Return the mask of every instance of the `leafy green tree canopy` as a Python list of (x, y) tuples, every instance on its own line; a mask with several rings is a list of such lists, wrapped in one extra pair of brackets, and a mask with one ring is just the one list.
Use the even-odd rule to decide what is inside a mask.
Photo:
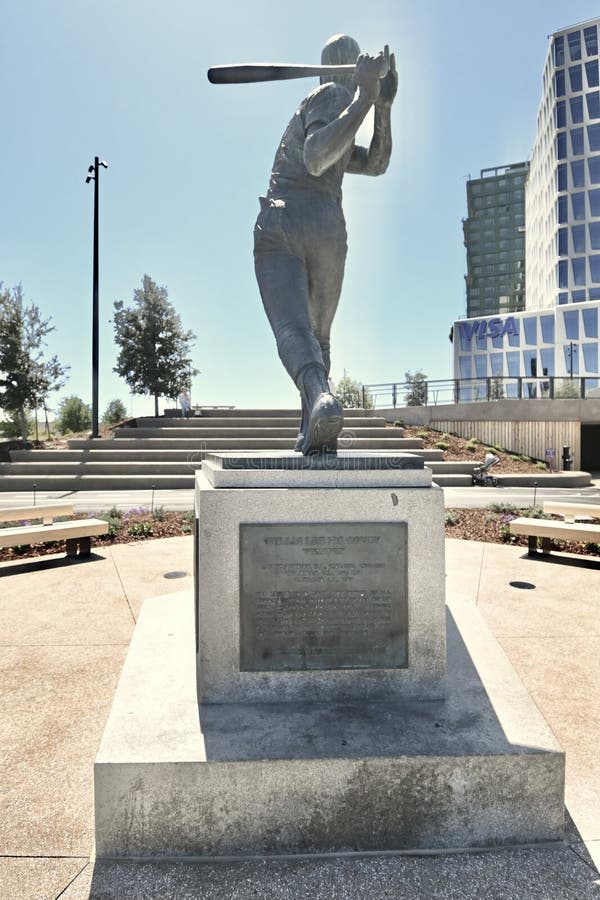
[(0, 281), (0, 408), (17, 415), (20, 422), (22, 438), (27, 439), (27, 426), (26, 409), (33, 409), (43, 402), (49, 393), (58, 389), (64, 385), (69, 367), (61, 365), (55, 355), (49, 359), (44, 358), (45, 337), (55, 329), (50, 324), (51, 319), (43, 320), (38, 307), (33, 302), (25, 303), (21, 284), (12, 289), (6, 288)]
[(175, 399), (198, 371), (192, 365), (190, 346), (195, 340), (194, 332), (183, 329), (180, 317), (168, 298), (167, 288), (156, 284), (148, 275), (144, 275), (141, 288), (134, 290), (133, 307), (126, 308), (123, 301), (114, 302), (115, 342), (120, 349), (114, 371), (124, 379), (133, 393), (150, 395), (155, 397), (155, 415), (158, 415), (158, 400), (161, 396)]
[(127, 418), (127, 410), (125, 404), (119, 399), (115, 399), (110, 401), (102, 417), (102, 425), (115, 425)]
[(85, 431), (91, 427), (91, 411), (90, 406), (77, 396), (73, 395), (62, 399), (59, 405), (57, 414), (56, 425), (58, 429), (62, 434), (71, 433), (77, 433)]
[[(362, 384), (354, 380), (345, 373), (342, 379), (338, 382), (335, 392), (337, 398), (345, 409), (359, 408), (363, 408), (363, 395)], [(365, 388), (364, 395), (364, 408), (373, 408), (373, 400), (369, 393)]]
[(407, 387), (405, 398), (405, 402), (407, 406), (418, 406), (427, 405), (427, 375), (420, 370), (418, 370), (413, 374), (409, 371), (405, 373), (405, 380)]

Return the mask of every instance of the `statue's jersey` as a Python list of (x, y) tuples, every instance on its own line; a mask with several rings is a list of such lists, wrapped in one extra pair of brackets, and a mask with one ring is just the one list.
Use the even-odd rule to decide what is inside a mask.
[(288, 125), (275, 155), (267, 197), (269, 199), (285, 197), (288, 191), (298, 189), (324, 192), (340, 200), (342, 179), (352, 152), (352, 145), (342, 157), (319, 176), (311, 175), (305, 167), (303, 153), (308, 130), (315, 125), (324, 126), (335, 120), (352, 101), (352, 96), (346, 87), (331, 82), (318, 87), (305, 98)]

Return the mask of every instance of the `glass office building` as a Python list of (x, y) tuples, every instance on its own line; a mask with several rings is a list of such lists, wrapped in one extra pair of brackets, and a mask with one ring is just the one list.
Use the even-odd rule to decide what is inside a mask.
[[(528, 176), (525, 183), (525, 310), (506, 316), (506, 309), (498, 308), (494, 317), (468, 303), (466, 319), (454, 323), (454, 373), (456, 379), (569, 377), (585, 378), (585, 390), (598, 390), (599, 358), (598, 321), (600, 306), (600, 90), (598, 29), (600, 18), (552, 34), (543, 73), (542, 96)], [(508, 384), (504, 396), (515, 396), (516, 387)], [(463, 399), (478, 399), (472, 392), (463, 394)]]
[(511, 165), (481, 170), (480, 177), (467, 181), (467, 197), (468, 217), (462, 222), (467, 259), (466, 292), (468, 317), (522, 311), (525, 305), (525, 183), (529, 167), (528, 161)]

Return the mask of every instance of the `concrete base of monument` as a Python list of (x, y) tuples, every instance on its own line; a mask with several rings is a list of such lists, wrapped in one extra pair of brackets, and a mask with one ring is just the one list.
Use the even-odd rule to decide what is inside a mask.
[(349, 452), (307, 458), (295, 453), (213, 453), (196, 476), (196, 507), (198, 670), (201, 700), (208, 703), (313, 702), (402, 699), (442, 699), (445, 690), (444, 561), (444, 496), (419, 458), (407, 453)]
[(561, 841), (563, 830), (564, 756), (553, 735), (473, 604), (454, 601), (447, 622), (448, 672), (446, 699), (428, 702), (359, 700), (345, 703), (251, 703), (197, 704), (193, 597), (190, 591), (146, 600), (138, 621), (95, 764), (96, 853), (99, 858), (198, 858), (293, 854), (449, 851)]

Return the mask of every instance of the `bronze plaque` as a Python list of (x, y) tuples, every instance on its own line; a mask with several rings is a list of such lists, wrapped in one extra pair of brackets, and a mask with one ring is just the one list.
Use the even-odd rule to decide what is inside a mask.
[(278, 671), (362, 668), (398, 668), (407, 666), (408, 620), (407, 582), (407, 523), (376, 523), (240, 524), (240, 670), (245, 671)]

